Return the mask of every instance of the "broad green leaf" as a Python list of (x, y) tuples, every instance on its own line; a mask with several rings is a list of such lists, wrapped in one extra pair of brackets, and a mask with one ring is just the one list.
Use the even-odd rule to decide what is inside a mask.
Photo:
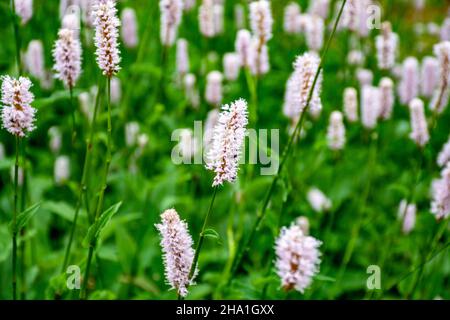
[(16, 223), (14, 226), (11, 221), (10, 226), (12, 232), (18, 232), (25, 227), (28, 222), (36, 213), (39, 209), (41, 205), (41, 203), (37, 203), (35, 204), (24, 211), (17, 216)]
[(88, 245), (97, 241), (102, 231), (111, 219), (114, 214), (118, 211), (122, 203), (123, 202), (120, 202), (112, 206), (101, 214), (101, 215), (88, 230), (88, 232), (83, 242), (83, 244), (87, 246)]

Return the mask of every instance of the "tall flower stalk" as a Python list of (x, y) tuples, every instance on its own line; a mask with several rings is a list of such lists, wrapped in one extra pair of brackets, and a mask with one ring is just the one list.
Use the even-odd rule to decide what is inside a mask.
[(239, 166), (239, 162), (245, 137), (245, 132), (248, 121), (247, 101), (240, 99), (229, 105), (224, 105), (221, 112), (217, 123), (214, 129), (214, 134), (211, 148), (208, 153), (206, 168), (215, 172), (213, 184), (213, 191), (210, 204), (204, 220), (195, 251), (193, 262), (190, 269), (189, 280), (194, 276), (206, 233), (206, 229), (212, 212), (213, 205), (217, 195), (218, 187), (226, 181), (233, 183), (237, 177)]
[(244, 239), (234, 259), (232, 270), (227, 281), (229, 283), (240, 266), (244, 256), (248, 251), (256, 233), (259, 229), (262, 221), (266, 214), (269, 203), (286, 162), (289, 156), (292, 151), (293, 145), (299, 135), (307, 112), (311, 102), (312, 101), (315, 88), (318, 82), (323, 68), (323, 64), (328, 52), (331, 43), (335, 34), (347, 0), (343, 0), (339, 13), (334, 24), (332, 32), (325, 47), (310, 90), (305, 108), (301, 114), (295, 128), (290, 136), (287, 144), (283, 151), (277, 173), (273, 179), (268, 191), (262, 203), (262, 207), (258, 212), (255, 221), (250, 230), (249, 236)]
[(18, 74), (20, 75), (24, 72), (23, 71), (21, 63), (21, 42), (22, 44), (20, 33), (20, 28), (18, 18), (16, 11), (16, 5), (15, 1), (18, 1), (16, 0), (11, 0), (12, 17), (13, 23), (16, 51), (16, 61)]
[(73, 101), (73, 90), (80, 75), (81, 71), (81, 45), (79, 40), (76, 35), (74, 30), (63, 28), (58, 33), (58, 39), (55, 43), (53, 51), (53, 55), (55, 63), (54, 68), (56, 78), (62, 81), (65, 87), (68, 88), (70, 95), (70, 104), (72, 119), (72, 147), (74, 146), (76, 138), (76, 128), (75, 107)]
[(93, 148), (93, 141), (97, 119), (98, 110), (104, 85), (104, 81), (101, 81), (98, 90), (95, 102), (93, 117), (91, 121), (90, 132), (86, 141), (86, 147), (84, 160), (83, 164), (81, 181), (80, 181), (78, 197), (75, 210), (70, 234), (68, 243), (66, 249), (63, 263), (61, 272), (64, 272), (69, 262), (71, 249), (75, 233), (80, 210), (83, 203), (83, 198), (86, 197), (85, 200), (87, 203), (87, 179), (89, 171), (89, 166), (91, 159)]
[(15, 301), (17, 298), (17, 237), (18, 233), (17, 226), (18, 204), (19, 158), (21, 141), (29, 133), (35, 129), (34, 123), (36, 110), (31, 105), (34, 99), (33, 95), (30, 91), (32, 84), (28, 78), (22, 77), (16, 79), (9, 76), (2, 77), (2, 84), (1, 91), (2, 95), (1, 102), (3, 104), (1, 113), (2, 127), (15, 137), (15, 149), (14, 182), (14, 199), (12, 225), (12, 246), (13, 250), (12, 259), (12, 296)]
[(270, 67), (267, 43), (272, 37), (272, 31), (273, 21), (270, 2), (266, 0), (258, 0), (249, 4), (250, 18), (250, 24), (253, 36), (249, 44), (249, 68), (246, 72), (246, 76), (248, 85), (252, 99), (252, 107), (250, 110), (250, 122), (256, 126), (258, 119), (258, 84), (260, 76), (267, 73)]
[[(107, 179), (112, 158), (112, 131), (111, 108), (111, 79), (120, 69), (119, 64), (121, 60), (118, 42), (120, 21), (117, 16), (116, 2), (112, 0), (97, 0), (93, 8), (95, 17), (94, 24), (96, 28), (95, 39), (97, 62), (104, 75), (107, 79), (106, 91), (107, 119), (107, 151), (105, 161), (103, 179), (99, 194), (95, 215), (94, 224), (99, 219), (103, 209), (104, 197), (107, 186)], [(84, 280), (80, 295), (80, 299), (87, 299), (87, 287), (92, 260), (96, 246), (96, 241), (94, 237), (90, 242)]]

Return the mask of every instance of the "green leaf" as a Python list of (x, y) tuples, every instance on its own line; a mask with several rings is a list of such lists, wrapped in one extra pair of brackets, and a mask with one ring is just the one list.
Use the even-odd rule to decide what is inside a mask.
[(220, 236), (218, 232), (213, 229), (206, 229), (204, 233), (204, 234), (205, 239), (206, 237), (214, 239), (216, 239), (218, 243), (221, 243)]
[(108, 209), (102, 213), (100, 217), (94, 222), (88, 230), (88, 232), (83, 242), (84, 245), (86, 246), (97, 241), (102, 231), (111, 219), (113, 215), (117, 212), (122, 204), (122, 202), (119, 202)]
[(336, 282), (336, 279), (334, 278), (322, 275), (319, 275), (315, 276), (315, 278), (318, 282), (319, 281), (332, 282)]
[(17, 233), (22, 229), (25, 227), (28, 222), (36, 213), (39, 209), (41, 205), (41, 203), (37, 203), (35, 204), (24, 211), (17, 216), (16, 222), (15, 226), (11, 221), (10, 226), (11, 230), (13, 233)]

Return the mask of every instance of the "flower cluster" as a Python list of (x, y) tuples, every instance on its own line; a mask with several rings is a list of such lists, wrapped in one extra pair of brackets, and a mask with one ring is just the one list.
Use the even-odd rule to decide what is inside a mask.
[(435, 215), (436, 219), (445, 219), (450, 216), (450, 164), (447, 164), (443, 170), (441, 174), (441, 178), (435, 181), (432, 186), (432, 190), (433, 200), (431, 206), (431, 212)]
[(250, 3), (250, 23), (252, 31), (255, 37), (259, 39), (263, 43), (267, 43), (272, 37), (272, 30), (273, 20), (270, 6), (270, 2), (266, 0), (258, 0)]
[(382, 70), (388, 70), (394, 67), (397, 52), (398, 42), (398, 35), (392, 32), (391, 24), (388, 22), (384, 22), (382, 26), (382, 34), (376, 37), (376, 45), (377, 51), (378, 67)]
[(18, 80), (9, 76), (4, 76), (2, 79), (2, 97), (1, 101), (3, 104), (1, 117), (2, 119), (2, 127), (15, 136), (24, 137), (35, 129), (35, 117), (36, 109), (30, 106), (34, 99), (33, 95), (30, 91), (32, 84), (30, 80), (25, 77), (20, 77)]
[(307, 199), (311, 207), (317, 212), (321, 212), (330, 210), (332, 206), (332, 202), (331, 201), (322, 191), (317, 188), (314, 187), (309, 190), (307, 194)]
[(178, 28), (181, 22), (182, 17), (183, 5), (182, 0), (160, 0), (161, 20), (160, 35), (162, 44), (166, 46), (172, 46), (175, 42), (177, 36)]
[(424, 110), (424, 104), (422, 100), (415, 98), (410, 103), (410, 109), (411, 125), (412, 131), (410, 137), (418, 146), (423, 147), (428, 143), (430, 137), (429, 136), (428, 128)]
[(305, 235), (300, 226), (294, 224), (288, 228), (282, 228), (280, 236), (277, 238), (275, 246), (276, 256), (276, 260), (275, 264), (278, 276), (280, 277), (283, 288), (287, 291), (294, 289), (302, 293), (311, 285), (313, 277), (319, 272), (320, 258), (320, 253), (319, 249), (321, 242), (313, 237)]
[(363, 126), (367, 129), (373, 129), (376, 127), (381, 108), (380, 91), (377, 87), (367, 85), (362, 88), (361, 101), (361, 118)]
[(222, 92), (223, 90), (222, 86), (223, 76), (219, 71), (211, 71), (207, 76), (207, 80), (205, 94), (205, 98), (207, 102), (213, 105), (218, 105), (222, 102), (223, 94)]
[(228, 105), (224, 105), (221, 112), (217, 123), (214, 129), (214, 133), (212, 146), (207, 156), (207, 162), (206, 169), (215, 171), (215, 176), (213, 186), (222, 185), (224, 181), (234, 182), (237, 176), (239, 159), (244, 141), (246, 127), (248, 123), (247, 112), (247, 101), (240, 99)]
[(25, 24), (32, 18), (33, 14), (33, 0), (15, 0), (14, 2), (15, 6), (15, 10), (16, 14), (20, 17), (22, 25), (23, 24)]
[(340, 150), (344, 148), (346, 138), (345, 137), (345, 126), (344, 126), (342, 113), (338, 111), (333, 111), (330, 116), (330, 119), (328, 128), (327, 133), (328, 145), (331, 150)]
[(185, 297), (188, 293), (188, 287), (193, 284), (193, 279), (196, 277), (189, 278), (190, 271), (194, 258), (195, 251), (194, 253), (192, 237), (189, 233), (187, 222), (181, 220), (177, 212), (173, 209), (168, 209), (161, 214), (161, 223), (156, 225), (156, 227), (160, 233), (161, 237), (161, 245), (164, 256), (165, 275), (168, 283), (180, 296)]
[(53, 51), (53, 55), (55, 63), (54, 67), (55, 73), (56, 71), (55, 77), (63, 82), (66, 87), (73, 88), (81, 73), (81, 44), (77, 37), (75, 37), (75, 31), (70, 29), (61, 29), (58, 34), (58, 39), (55, 44)]
[(122, 26), (122, 36), (123, 42), (127, 48), (135, 48), (138, 44), (139, 40), (138, 35), (138, 27), (135, 10), (131, 8), (125, 8), (122, 12), (121, 16)]
[(442, 113), (448, 104), (450, 91), (450, 42), (446, 41), (439, 44), (435, 45), (434, 50), (439, 62), (439, 86), (435, 93), (431, 102), (430, 109), (434, 110), (438, 113)]
[(416, 222), (416, 218), (417, 208), (415, 204), (408, 204), (406, 200), (402, 200), (399, 207), (398, 213), (398, 217), (402, 222), (402, 230), (404, 234), (409, 234), (414, 228)]
[(401, 103), (406, 105), (410, 103), (410, 101), (418, 96), (420, 80), (419, 63), (416, 57), (409, 57), (403, 62), (402, 77), (401, 82), (399, 86), (399, 96)]
[[(298, 57), (294, 63), (294, 71), (288, 81), (286, 90), (285, 101), (285, 110), (290, 110), (286, 113), (293, 115), (294, 118), (298, 118), (307, 106), (309, 96), (314, 82), (314, 78), (318, 70), (320, 61), (319, 57), (313, 53), (306, 53), (303, 55)], [(314, 88), (309, 105), (310, 111), (311, 109), (322, 110), (322, 105), (320, 97), (322, 79), (322, 72), (321, 72)]]
[(434, 57), (427, 56), (423, 59), (421, 69), (421, 92), (424, 97), (430, 98), (433, 94), (436, 87), (438, 83), (439, 68), (439, 64), (438, 60)]
[(356, 122), (358, 119), (358, 102), (357, 91), (355, 88), (349, 87), (344, 90), (344, 95), (343, 99), (344, 107), (344, 112), (346, 117), (349, 122)]
[(379, 88), (380, 98), (380, 114), (379, 114), (381, 119), (386, 120), (390, 119), (392, 114), (395, 101), (394, 92), (394, 82), (389, 77), (385, 77), (380, 80)]
[(121, 60), (118, 41), (119, 34), (118, 29), (120, 25), (120, 21), (117, 17), (117, 10), (115, 0), (97, 0), (93, 6), (93, 14), (95, 30), (95, 39), (97, 62), (104, 75), (110, 78), (120, 70), (119, 64)]

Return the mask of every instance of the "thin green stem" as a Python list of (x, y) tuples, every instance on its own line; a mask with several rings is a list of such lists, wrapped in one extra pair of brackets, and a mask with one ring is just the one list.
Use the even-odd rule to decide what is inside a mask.
[(405, 274), (397, 281), (393, 284), (388, 287), (387, 291), (389, 291), (393, 288), (412, 275), (420, 269), (423, 268), (436, 257), (446, 250), (447, 250), (450, 245), (450, 242), (447, 242), (443, 247), (434, 253), (435, 252), (430, 252), (430, 257), (425, 261), (419, 265), (415, 267), (410, 271)]
[(249, 67), (245, 68), (245, 75), (248, 89), (250, 94), (251, 100), (251, 106), (249, 112), (250, 124), (254, 126), (256, 129), (257, 122), (258, 96), (257, 92), (258, 78), (251, 75), (249, 68), (247, 68)]
[(252, 227), (249, 235), (246, 239), (241, 247), (242, 248), (238, 254), (232, 269), (228, 283), (234, 275), (239, 267), (244, 256), (248, 251), (255, 235), (259, 229), (260, 225), (266, 214), (267, 208), (279, 178), (289, 154), (291, 153), (293, 144), (300, 132), (305, 118), (305, 115), (310, 105), (315, 88), (323, 67), (324, 62), (333, 39), (345, 5), (348, 0), (344, 0), (341, 7), (333, 28), (332, 32), (328, 40), (325, 48), (323, 52), (319, 66), (314, 77), (313, 83), (309, 93), (306, 105), (297, 123), (293, 133), (291, 134), (287, 145), (283, 151), (280, 163), (277, 173), (273, 179), (268, 191), (263, 201), (262, 208), (258, 211), (256, 219)]
[(16, 147), (15, 145), (16, 150), (14, 172), (14, 196), (13, 215), (13, 219), (12, 224), (13, 228), (12, 240), (13, 244), (12, 263), (12, 284), (13, 300), (17, 300), (17, 216), (18, 196), (19, 162), (19, 157), (20, 139), (17, 135), (15, 138), (16, 142)]
[[(24, 226), (20, 231), (20, 235), (22, 239), (20, 250), (20, 254), (19, 256), (21, 260), (20, 263), (20, 299), (25, 301), (26, 295), (26, 261), (25, 257), (26, 251), (26, 244), (24, 239), (26, 233), (26, 229)], [(21, 140), (20, 147), (21, 156), (23, 160), (22, 169), (23, 182), (21, 190), (20, 203), (20, 207), (19, 212), (23, 212), (25, 210), (27, 198), (27, 188), (28, 184), (27, 173), (27, 164), (25, 163), (26, 155), (26, 145), (24, 141), (25, 140)]]
[(447, 220), (442, 221), (440, 226), (438, 227), (436, 232), (430, 245), (430, 249), (426, 251), (425, 250), (426, 254), (424, 254), (424, 258), (422, 260), (421, 266), (419, 267), (419, 271), (418, 275), (414, 280), (410, 290), (407, 295), (406, 298), (413, 298), (416, 291), (423, 275), (424, 269), (426, 262), (426, 261), (430, 260), (431, 257), (439, 243), (439, 241), (445, 232), (448, 226), (449, 219), (445, 219)]
[[(424, 151), (421, 147), (419, 155), (419, 159), (417, 162), (417, 167), (414, 168), (414, 171), (417, 172), (412, 188), (409, 189), (409, 193), (407, 197), (407, 204), (415, 203), (416, 199), (416, 193), (417, 187), (420, 183), (423, 171), (422, 167), (424, 160)], [(396, 230), (392, 228), (386, 232), (385, 240), (383, 241), (388, 244), (382, 248), (381, 261), (379, 265), (385, 272), (383, 273), (387, 274), (388, 270), (385, 270), (384, 266), (386, 261), (388, 261), (393, 247), (394, 237), (397, 235), (392, 231)], [(402, 213), (402, 216), (404, 220), (406, 213), (408, 206), (406, 205)], [(370, 298), (374, 297), (374, 292), (370, 290)], [(378, 297), (382, 297), (383, 291), (378, 292)], [(366, 295), (366, 297), (369, 297), (369, 290)]]
[(76, 130), (76, 120), (75, 115), (76, 109), (73, 100), (73, 87), (71, 86), (69, 87), (70, 99), (70, 104), (72, 123), (72, 132), (71, 136), (72, 150), (73, 150), (75, 145), (77, 133)]
[[(111, 108), (111, 103), (110, 99), (111, 93), (111, 79), (112, 78), (108, 77), (107, 82), (106, 93), (107, 99), (107, 153), (105, 163), (105, 170), (102, 184), (99, 197), (94, 221), (98, 220), (101, 214), (103, 208), (104, 198), (105, 193), (107, 186), (107, 179), (112, 158), (112, 131)], [(89, 277), (93, 254), (95, 250), (96, 244), (95, 240), (90, 243), (88, 257), (86, 267), (85, 276), (82, 289), (80, 295), (80, 299), (87, 299), (87, 284)]]
[(354, 250), (359, 236), (360, 231), (363, 225), (368, 199), (372, 185), (372, 177), (374, 169), (376, 165), (377, 150), (378, 142), (376, 138), (372, 137), (371, 142), (371, 146), (370, 150), (368, 166), (368, 175), (362, 197), (360, 198), (360, 202), (358, 208), (358, 216), (356, 221), (353, 227), (350, 240), (347, 244), (344, 255), (342, 263), (337, 277), (336, 284), (337, 288), (339, 286), (346, 271), (348, 265), (353, 255)]
[(15, 0), (11, 0), (11, 4), (12, 14), (14, 33), (15, 37), (16, 55), (16, 59), (17, 69), (19, 76), (23, 73), (21, 61), (21, 44), (20, 27), (18, 22), (18, 18), (16, 14), (15, 7)]
[(101, 188), (95, 216), (95, 219), (98, 219), (102, 211), (104, 199), (104, 195), (107, 187), (107, 179), (112, 158), (112, 126), (111, 115), (110, 92), (110, 88), (111, 80), (112, 79), (108, 78), (107, 83), (107, 152), (105, 164), (105, 170), (103, 179), (103, 183)]
[(198, 261), (202, 247), (204, 241), (205, 233), (212, 210), (213, 206), (216, 196), (218, 188), (218, 186), (214, 187), (212, 196), (210, 204), (207, 212), (204, 218), (203, 226), (199, 235), (199, 240), (198, 240), (192, 265), (191, 266), (189, 274), (189, 278), (190, 280), (194, 276)]
[[(18, 198), (18, 178), (19, 160), (20, 138), (16, 135), (16, 158), (14, 174), (14, 202), (13, 225), (13, 258), (12, 256), (13, 277), (12, 281), (13, 299), (16, 300), (17, 298), (17, 232), (16, 227), (18, 210), (17, 206)], [(13, 25), (15, 41), (16, 53), (16, 62), (18, 75), (21, 76), (23, 72), (22, 68), (21, 59), (21, 42), (20, 29), (16, 13), (15, 6), (15, 1), (11, 0), (11, 9)], [(22, 275), (24, 275), (24, 265), (22, 265)], [(22, 253), (22, 260), (24, 251)], [(24, 277), (21, 277), (22, 281)]]
[(88, 255), (85, 272), (81, 290), (80, 295), (80, 300), (86, 300), (87, 296), (87, 289), (89, 280), (90, 272), (90, 268), (92, 263), (92, 259), (95, 247), (95, 243), (91, 243), (89, 246), (89, 250)]
[[(83, 166), (82, 171), (82, 175), (77, 202), (70, 234), (69, 241), (67, 245), (64, 260), (62, 267), (61, 272), (64, 272), (66, 268), (69, 261), (71, 249), (78, 220), (79, 212), (81, 209), (83, 198), (86, 194), (87, 190), (87, 181), (89, 165), (92, 153), (93, 147), (93, 139), (95, 131), (96, 122), (98, 110), (100, 103), (100, 98), (102, 93), (103, 85), (103, 81), (100, 82), (95, 102), (94, 113), (91, 122), (89, 135), (86, 141), (86, 146), (85, 157)], [(89, 211), (86, 212), (89, 214)]]

